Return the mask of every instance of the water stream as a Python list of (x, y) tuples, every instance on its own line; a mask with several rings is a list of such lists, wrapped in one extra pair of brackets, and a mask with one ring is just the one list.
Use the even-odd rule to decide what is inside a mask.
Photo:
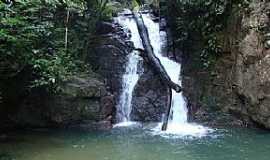
[[(135, 85), (136, 85), (139, 78), (138, 67), (139, 60), (141, 59), (137, 51), (136, 52), (135, 50), (130, 53), (128, 57), (128, 61), (126, 65), (126, 70), (124, 76), (123, 74), (122, 83), (122, 94), (121, 92), (119, 103), (117, 107), (117, 116), (118, 124), (114, 126), (128, 126), (135, 123), (131, 122), (130, 115), (130, 114), (132, 110), (132, 96)], [(131, 17), (123, 16), (120, 15), (116, 20), (126, 31), (127, 34), (130, 30), (130, 38), (133, 43), (135, 48), (142, 48), (142, 44), (135, 20)]]

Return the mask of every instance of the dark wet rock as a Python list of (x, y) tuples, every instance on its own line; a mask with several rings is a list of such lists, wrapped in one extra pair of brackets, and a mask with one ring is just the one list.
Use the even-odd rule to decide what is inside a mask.
[(88, 121), (96, 124), (96, 125), (105, 120), (109, 122), (108, 118), (113, 114), (114, 100), (112, 95), (106, 90), (106, 86), (102, 80), (98, 75), (93, 73), (89, 74), (86, 74), (74, 76), (64, 83), (62, 85), (62, 92), (56, 95), (49, 95), (38, 92), (35, 94), (29, 95), (23, 102), (16, 111), (16, 112), (10, 115), (10, 119), (15, 126), (19, 126), (25, 128), (33, 128), (56, 127), (61, 127), (59, 128), (67, 127), (71, 125), (79, 125), (84, 121)]
[(100, 102), (101, 102), (102, 109), (101, 107), (100, 114), (102, 115), (101, 119), (111, 120), (112, 116), (112, 113), (116, 112), (115, 111), (115, 107), (116, 103), (113, 95), (109, 95), (102, 97)]
[(101, 35), (102, 34), (108, 34), (114, 32), (115, 28), (114, 24), (109, 22), (105, 22), (101, 21), (103, 22), (98, 22), (96, 26), (97, 30), (96, 29), (97, 34)]
[(153, 73), (152, 69), (147, 65), (145, 63), (144, 67), (144, 71), (139, 80), (136, 86), (133, 94), (132, 105), (133, 109), (131, 114), (132, 120), (136, 121), (151, 122), (159, 122), (161, 121), (163, 116), (166, 112), (168, 98), (166, 85), (162, 84), (162, 83), (158, 74)]
[(121, 85), (122, 75), (124, 75), (126, 62), (128, 61), (127, 56), (132, 50), (133, 47), (125, 33), (121, 28), (118, 28), (117, 32), (116, 34), (112, 34), (107, 37), (101, 38), (98, 43), (92, 50), (93, 52), (88, 55), (88, 60), (92, 63), (94, 67), (93, 68), (96, 72), (102, 75), (105, 79), (106, 85), (110, 87), (110, 91), (118, 96), (121, 89)]

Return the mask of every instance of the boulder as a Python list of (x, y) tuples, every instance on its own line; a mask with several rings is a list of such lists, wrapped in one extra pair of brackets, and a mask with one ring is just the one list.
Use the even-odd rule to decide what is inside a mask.
[(133, 109), (131, 115), (132, 120), (136, 121), (151, 122), (161, 122), (162, 120), (163, 114), (165, 114), (167, 109), (167, 103), (168, 98), (167, 91), (167, 86), (162, 83), (160, 79), (159, 75), (155, 74), (150, 67), (146, 63), (144, 66), (144, 71), (135, 87), (133, 95), (132, 104)]
[(104, 124), (100, 122), (106, 121), (106, 123), (112, 122), (107, 118), (113, 115), (114, 99), (112, 95), (107, 91), (104, 83), (96, 74), (92, 73), (93, 74), (78, 75), (71, 78), (62, 84), (62, 92), (56, 95), (45, 96), (43, 97), (40, 95), (32, 95), (25, 100), (20, 108), (16, 114), (12, 116), (13, 121), (15, 121), (17, 125), (31, 127), (60, 127), (60, 128), (72, 126), (80, 126), (81, 124), (88, 125), (95, 124), (95, 127), (92, 127), (92, 129), (99, 129), (98, 124), (102, 125)]

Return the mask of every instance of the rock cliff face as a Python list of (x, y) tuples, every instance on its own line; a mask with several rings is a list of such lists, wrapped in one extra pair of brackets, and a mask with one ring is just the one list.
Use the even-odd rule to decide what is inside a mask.
[(125, 72), (125, 66), (128, 61), (128, 54), (133, 50), (133, 44), (129, 40), (128, 34), (124, 32), (121, 26), (115, 23), (107, 24), (107, 29), (101, 29), (104, 31), (100, 31), (95, 44), (93, 46), (89, 46), (93, 50), (92, 54), (89, 54), (87, 58), (88, 60), (93, 66), (94, 71), (101, 75), (104, 79), (108, 90), (115, 95), (115, 99), (117, 103), (121, 90), (122, 77)]
[[(196, 121), (210, 121), (210, 119), (216, 119), (215, 123), (219, 121), (225, 121), (231, 125), (249, 125), (256, 124), (266, 128), (270, 129), (270, 52), (269, 48), (270, 6), (270, 2), (253, 0), (248, 9), (248, 11), (244, 11), (230, 17), (227, 29), (220, 35), (223, 46), (223, 53), (216, 63), (211, 72), (205, 72), (195, 71), (194, 66), (191, 65), (196, 57), (194, 56), (186, 57), (184, 67), (184, 87), (187, 89), (185, 93), (189, 100), (189, 105), (190, 111)], [(234, 116), (226, 120), (223, 120), (229, 117), (225, 113), (229, 113)], [(200, 75), (200, 79), (196, 78)]]
[(270, 26), (270, 2), (258, 2), (256, 1), (250, 5), (251, 11), (250, 16), (243, 17), (242, 23), (243, 29), (247, 31), (247, 33), (244, 37), (242, 41), (240, 42), (239, 53), (236, 58), (236, 70), (235, 74), (236, 90), (238, 94), (242, 99), (243, 105), (246, 111), (252, 120), (267, 128), (270, 128), (270, 59), (269, 40), (267, 39), (270, 32), (269, 28)]

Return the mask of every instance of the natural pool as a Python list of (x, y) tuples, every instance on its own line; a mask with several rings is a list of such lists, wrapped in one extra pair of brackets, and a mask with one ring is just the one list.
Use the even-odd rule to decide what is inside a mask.
[(45, 130), (26, 132), (11, 134), (14, 138), (8, 141), (0, 143), (0, 154), (6, 153), (11, 156), (15, 160), (270, 160), (270, 133), (260, 130), (238, 129), (219, 129), (207, 136), (199, 138), (190, 137), (174, 138), (166, 138), (159, 135), (153, 135), (149, 129), (137, 128), (117, 128), (107, 132), (64, 131), (53, 131)]

